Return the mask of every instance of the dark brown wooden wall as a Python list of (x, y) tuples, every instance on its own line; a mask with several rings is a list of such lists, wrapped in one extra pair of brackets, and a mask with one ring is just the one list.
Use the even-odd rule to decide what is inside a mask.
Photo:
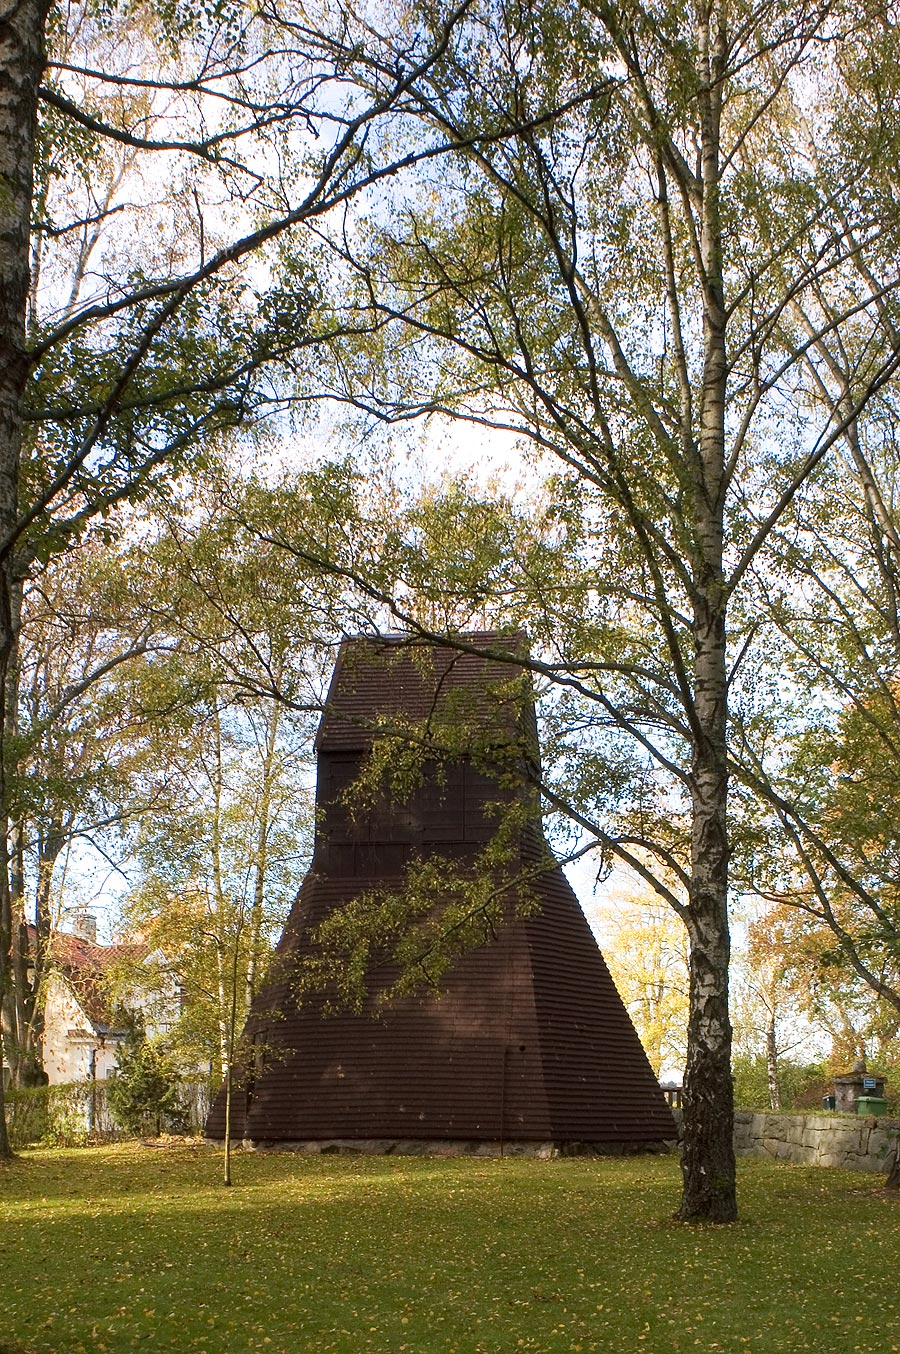
[[(439, 993), (408, 997), (375, 1015), (374, 989), (367, 1013), (327, 1016), (292, 1000), (292, 978), (309, 948), (311, 930), (334, 909), (373, 886), (400, 888), (411, 855), (435, 852), (465, 863), (495, 831), (495, 819), (484, 806), (516, 794), (464, 760), (427, 768), (422, 782), (403, 804), (386, 797), (363, 814), (351, 813), (341, 795), (358, 775), (376, 726), (392, 716), (425, 721), (459, 690), (469, 694), (466, 718), (494, 719), (498, 740), (516, 738), (534, 717), (503, 696), (511, 675), (506, 668), (437, 648), (423, 658), (350, 640), (336, 671), (318, 741), (319, 819), (313, 861), (281, 941), (275, 982), (261, 995), (249, 1024), (275, 1052), (255, 1074), (249, 1095), (238, 1095), (236, 1131), (258, 1142), (345, 1139), (639, 1143), (675, 1136), (672, 1117), (579, 905), (559, 866), (549, 866), (530, 886), (540, 902), (536, 913), (517, 917), (513, 889), (507, 901), (508, 920), (494, 939), (461, 957)], [(212, 1109), (207, 1132), (221, 1137), (224, 1121), (221, 1098)], [(534, 839), (523, 844), (520, 864), (532, 867), (539, 855)]]

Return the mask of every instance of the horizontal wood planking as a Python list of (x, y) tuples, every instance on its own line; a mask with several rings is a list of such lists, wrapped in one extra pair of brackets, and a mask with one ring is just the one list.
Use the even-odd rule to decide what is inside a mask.
[[(238, 1095), (236, 1131), (260, 1143), (344, 1139), (639, 1143), (674, 1137), (675, 1124), (574, 894), (559, 867), (549, 863), (528, 885), (532, 910), (518, 916), (516, 889), (508, 889), (497, 937), (459, 957), (439, 991), (405, 997), (384, 1009), (377, 1000), (385, 974), (370, 974), (366, 1011), (325, 1016), (317, 1006), (295, 1006), (292, 978), (310, 950), (312, 931), (336, 908), (371, 888), (402, 889), (405, 866), (415, 853), (447, 855), (456, 865), (469, 863), (496, 827), (486, 805), (518, 794), (463, 761), (437, 775), (428, 770), (404, 805), (386, 795), (365, 814), (352, 815), (340, 797), (356, 776), (378, 727), (390, 719), (427, 720), (460, 690), (476, 693), (466, 712), (494, 718), (492, 737), (527, 744), (534, 710), (490, 694), (498, 674), (506, 688), (514, 671), (442, 648), (415, 661), (405, 652), (350, 640), (338, 662), (319, 736), (318, 826), (314, 857), (279, 947), (280, 976), (258, 1000), (248, 1027), (270, 1051), (245, 1092)], [(548, 854), (536, 827), (523, 835), (517, 867), (531, 872)], [(208, 1134), (223, 1135), (222, 1097), (210, 1115)]]

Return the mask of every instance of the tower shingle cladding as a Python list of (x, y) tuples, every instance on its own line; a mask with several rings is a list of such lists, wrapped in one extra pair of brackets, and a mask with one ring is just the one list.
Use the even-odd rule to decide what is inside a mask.
[[(515, 668), (444, 648), (410, 651), (397, 642), (352, 640), (342, 647), (318, 737), (318, 826), (313, 860), (278, 948), (274, 981), (257, 1001), (248, 1026), (270, 1050), (248, 1090), (234, 1093), (234, 1132), (261, 1144), (344, 1140), (636, 1144), (674, 1137), (673, 1119), (573, 892), (558, 865), (547, 867), (530, 886), (540, 905), (526, 916), (511, 915), (494, 940), (461, 956), (445, 979), (441, 991), (403, 998), (378, 1013), (324, 1015), (305, 1003), (299, 1011), (291, 999), (292, 977), (310, 947), (310, 932), (337, 907), (372, 887), (401, 889), (408, 859), (433, 851), (465, 863), (497, 828), (484, 804), (513, 796), (463, 759), (429, 776), (406, 804), (386, 800), (361, 820), (352, 818), (337, 797), (358, 775), (378, 729), (390, 728), (392, 719), (417, 722), (453, 716), (453, 700), (463, 699), (467, 716), (496, 731), (497, 745), (535, 741), (533, 714), (508, 687)], [(221, 1095), (209, 1115), (208, 1136), (224, 1135), (224, 1107)], [(522, 848), (523, 864), (536, 861), (535, 842)], [(496, 635), (471, 638), (497, 644)]]

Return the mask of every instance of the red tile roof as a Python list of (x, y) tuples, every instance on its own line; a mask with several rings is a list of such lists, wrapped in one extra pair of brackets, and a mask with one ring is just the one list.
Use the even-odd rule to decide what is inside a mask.
[[(65, 978), (88, 1019), (97, 1027), (112, 1029), (122, 1027), (121, 1014), (111, 996), (109, 982), (111, 970), (124, 960), (130, 960), (140, 955), (143, 946), (123, 944), (102, 945), (73, 934), (57, 931), (52, 935), (48, 956), (49, 966)], [(36, 928), (28, 924), (29, 944), (32, 949), (36, 943)]]

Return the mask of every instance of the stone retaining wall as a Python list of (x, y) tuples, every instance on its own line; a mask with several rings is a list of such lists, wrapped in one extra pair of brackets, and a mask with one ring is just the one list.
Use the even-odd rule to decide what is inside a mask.
[(735, 1117), (735, 1149), (737, 1154), (863, 1171), (887, 1172), (900, 1130), (900, 1119), (828, 1114), (790, 1114), (737, 1111)]

